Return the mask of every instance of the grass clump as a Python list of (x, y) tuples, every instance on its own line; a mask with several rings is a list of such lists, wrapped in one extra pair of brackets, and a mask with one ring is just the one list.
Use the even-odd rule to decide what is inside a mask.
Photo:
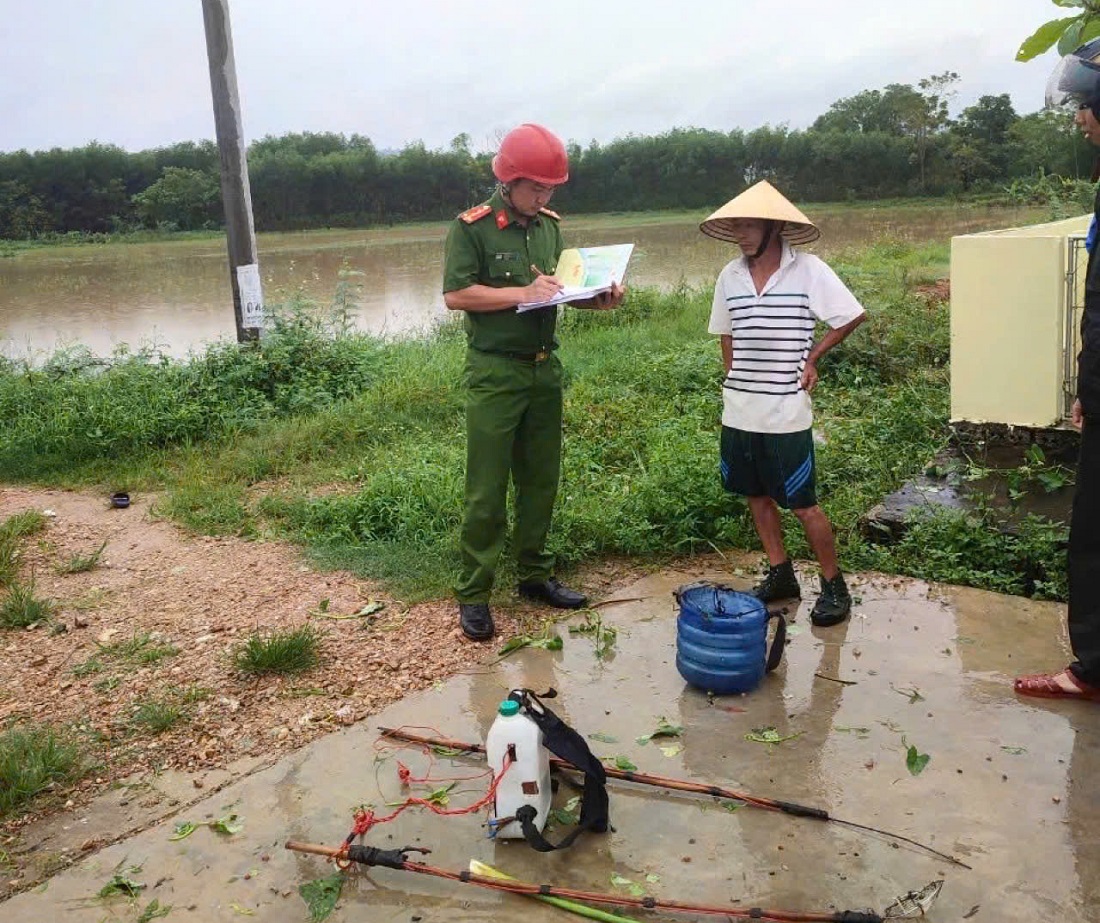
[(97, 549), (87, 554), (76, 553), (66, 562), (58, 566), (58, 574), (68, 575), (87, 572), (97, 567), (107, 544), (106, 539)]
[(82, 776), (86, 768), (83, 762), (79, 745), (66, 734), (48, 726), (32, 725), (24, 727), (12, 727), (0, 734), (0, 817), (7, 817), (27, 806), (39, 795), (53, 786), (72, 783)]
[(179, 653), (178, 648), (169, 643), (162, 643), (155, 639), (151, 632), (136, 632), (131, 638), (122, 641), (98, 645), (100, 653), (104, 657), (134, 665), (148, 666)]
[(233, 663), (240, 672), (257, 675), (266, 674), (292, 674), (306, 671), (314, 667), (319, 661), (319, 651), (320, 633), (311, 626), (307, 625), (297, 629), (280, 630), (253, 633), (233, 651)]
[(0, 602), (0, 628), (9, 629), (23, 628), (39, 623), (48, 621), (53, 611), (52, 602), (36, 596), (34, 580), (25, 583), (17, 580), (9, 585), (8, 592)]
[(37, 534), (46, 528), (47, 519), (43, 513), (37, 510), (26, 510), (8, 517), (0, 525), (0, 536), (5, 536), (15, 539)]
[(137, 729), (146, 731), (155, 735), (160, 734), (170, 729), (186, 716), (186, 710), (182, 705), (163, 699), (151, 699), (139, 703), (131, 719), (131, 726)]
[(19, 559), (18, 543), (12, 536), (0, 533), (0, 587), (10, 586), (18, 577)]

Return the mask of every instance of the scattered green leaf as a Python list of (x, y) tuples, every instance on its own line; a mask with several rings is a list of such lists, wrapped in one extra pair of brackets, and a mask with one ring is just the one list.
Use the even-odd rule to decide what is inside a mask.
[(733, 813), (744, 807), (744, 802), (729, 800), (720, 800), (719, 805), (727, 811)]
[(104, 899), (119, 895), (135, 899), (147, 885), (129, 877), (123, 873), (116, 873), (98, 892), (97, 897)]
[(425, 796), (424, 800), (430, 803), (445, 806), (449, 801), (449, 797), (448, 793), (457, 785), (457, 781), (453, 781), (448, 784), (434, 790)]
[(929, 762), (931, 758), (928, 754), (919, 753), (915, 746), (908, 746), (906, 762), (908, 770), (913, 776), (917, 776), (922, 772)]
[(144, 909), (138, 917), (136, 923), (151, 923), (152, 920), (167, 916), (172, 911), (172, 905), (165, 905), (162, 907), (157, 899), (153, 899)]
[(621, 771), (631, 772), (632, 771), (637, 771), (638, 767), (628, 758), (626, 756), (618, 755), (613, 758), (612, 763), (615, 768)]
[(649, 734), (640, 736), (636, 738), (637, 744), (644, 745), (652, 739), (666, 737), (678, 737), (682, 735), (684, 728), (680, 725), (672, 725), (665, 717), (661, 716), (658, 720), (657, 728)]
[(578, 625), (571, 625), (567, 628), (570, 634), (577, 634), (590, 636), (594, 640), (596, 658), (601, 661), (610, 653), (615, 644), (617, 636), (617, 629), (604, 623), (601, 615), (598, 610), (585, 610), (583, 617), (583, 622)]
[(299, 893), (309, 909), (311, 923), (320, 923), (332, 913), (340, 896), (345, 879), (343, 873), (337, 873), (330, 876), (308, 882), (299, 886)]
[(1023, 747), (1011, 746), (1002, 746), (1001, 750), (1012, 755), (1022, 755), (1027, 753), (1027, 749)]
[(616, 737), (600, 732), (596, 732), (588, 735), (589, 739), (605, 743), (617, 743), (618, 741)]
[(232, 835), (240, 832), (243, 828), (243, 822), (241, 822), (237, 814), (232, 813), (213, 821), (207, 822), (208, 826), (215, 831), (227, 835)]
[(511, 637), (498, 651), (498, 655), (503, 657), (519, 649), (526, 647), (554, 651), (563, 650), (563, 641), (555, 632), (539, 636), (523, 635)]
[(235, 902), (230, 904), (231, 909), (238, 914), (246, 916), (254, 916), (256, 911), (244, 907)]
[(839, 732), (846, 733), (851, 733), (856, 735), (862, 739), (867, 737), (870, 733), (870, 728), (861, 726), (838, 726), (834, 729)]
[(568, 800), (563, 807), (551, 810), (548, 817), (550, 821), (561, 826), (575, 825), (579, 819), (579, 813), (580, 797), (576, 796)]
[(670, 758), (674, 757), (680, 753), (683, 752), (684, 748), (682, 744), (677, 743), (665, 746), (660, 746), (660, 749), (664, 756)]
[(750, 732), (744, 735), (745, 739), (752, 742), (757, 742), (769, 744), (778, 744), (801, 736), (805, 732), (797, 732), (793, 734), (785, 736), (781, 736), (775, 727), (761, 727), (752, 729)]
[(632, 896), (640, 897), (645, 895), (645, 889), (639, 884), (631, 880), (617, 874), (613, 874), (610, 879), (613, 886), (626, 889)]
[(895, 692), (901, 695), (906, 696), (909, 700), (909, 704), (914, 704), (918, 702), (926, 700), (915, 687), (910, 689), (900, 689), (896, 687), (891, 683), (890, 688)]
[(170, 841), (175, 841), (182, 840), (190, 836), (197, 829), (199, 825), (190, 821), (176, 822), (173, 834), (169, 837)]

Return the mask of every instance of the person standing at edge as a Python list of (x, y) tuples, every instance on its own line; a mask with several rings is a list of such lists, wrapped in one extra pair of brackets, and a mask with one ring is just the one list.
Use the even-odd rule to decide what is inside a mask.
[[(1079, 459), (1071, 516), (1068, 555), (1068, 629), (1074, 661), (1060, 672), (1026, 675), (1015, 679), (1014, 690), (1022, 696), (1079, 699), (1100, 702), (1100, 264), (1095, 247), (1089, 253), (1085, 282), (1085, 302), (1081, 328), (1082, 348), (1078, 358), (1077, 395), (1071, 411), (1071, 423), (1081, 431)], [(1093, 40), (1061, 59), (1048, 81), (1046, 100), (1048, 108), (1071, 102), (1077, 105), (1074, 120), (1088, 142), (1100, 148), (1100, 39)], [(1094, 221), (1100, 218), (1100, 191), (1098, 187), (1094, 210)]]
[[(851, 609), (851, 598), (838, 565), (832, 526), (816, 500), (811, 394), (818, 380), (817, 361), (867, 319), (863, 308), (835, 273), (816, 256), (795, 251), (790, 244), (810, 243), (821, 235), (817, 228), (767, 181), (760, 181), (708, 217), (699, 227), (708, 236), (736, 243), (743, 254), (723, 268), (716, 283), (709, 332), (720, 336), (725, 373), (720, 453), (723, 484), (728, 492), (745, 496), (770, 565), (766, 575), (752, 592), (764, 602), (801, 597), (801, 589), (784, 546), (779, 506), (791, 510), (799, 518), (821, 570), (821, 592), (810, 614), (814, 626), (831, 626), (845, 621)], [(815, 325), (820, 319), (831, 328), (818, 342), (813, 341)]]
[[(464, 520), (460, 538), (461, 571), (456, 588), (461, 630), (473, 641), (489, 641), (495, 629), (488, 601), (506, 536), (508, 479), (515, 487), (514, 541), (518, 565), (518, 594), (563, 609), (581, 608), (587, 597), (562, 585), (553, 574), (554, 560), (545, 547), (559, 482), (562, 435), (562, 365), (555, 354), (557, 306), (517, 311), (517, 305), (548, 300), (562, 289), (554, 274), (563, 246), (558, 215), (546, 207), (555, 189), (568, 180), (568, 155), (560, 139), (541, 125), (523, 124), (505, 135), (491, 166), (500, 185), (489, 200), (458, 215), (446, 239), (443, 289), (446, 308), (466, 312), (467, 455)], [(611, 291), (576, 305), (604, 309), (618, 307), (625, 291), (617, 284)]]

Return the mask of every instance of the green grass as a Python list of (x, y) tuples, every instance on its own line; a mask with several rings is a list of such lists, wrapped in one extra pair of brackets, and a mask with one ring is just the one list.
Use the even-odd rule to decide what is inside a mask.
[(0, 601), (0, 628), (9, 629), (24, 628), (50, 619), (53, 609), (52, 603), (36, 595), (34, 581), (25, 582), (15, 581), (9, 585), (7, 593)]
[(319, 661), (319, 651), (320, 633), (311, 626), (306, 626), (296, 629), (254, 633), (237, 646), (233, 653), (233, 662), (237, 669), (244, 673), (256, 675), (269, 674), (292, 674), (306, 671), (314, 667)]
[(67, 785), (79, 779), (86, 769), (78, 743), (61, 731), (42, 725), (9, 728), (0, 734), (0, 818), (8, 817), (27, 807), (39, 795), (54, 785)]
[(8, 587), (17, 578), (19, 569), (19, 552), (18, 543), (14, 537), (0, 533), (0, 588)]
[(169, 730), (186, 717), (186, 710), (182, 705), (165, 699), (151, 699), (139, 703), (130, 721), (131, 725), (134, 729), (157, 735)]
[(134, 632), (130, 639), (98, 645), (100, 655), (107, 658), (140, 666), (151, 665), (178, 653), (178, 648), (169, 643), (162, 643), (155, 639), (152, 632)]
[[(292, 311), (262, 348), (221, 345), (184, 363), (131, 354), (115, 355), (106, 366), (88, 366), (78, 353), (59, 354), (42, 370), (0, 363), (0, 479), (74, 485), (126, 484), (159, 494), (157, 512), (199, 532), (295, 541), (317, 562), (382, 581), (408, 601), (449, 595), (457, 563), (457, 536), (462, 514), (465, 443), (462, 379), (465, 339), (455, 322), (425, 340), (384, 343), (366, 336), (344, 335)], [(759, 546), (745, 503), (723, 492), (717, 474), (721, 370), (717, 340), (706, 333), (712, 293), (705, 288), (664, 291), (634, 289), (618, 312), (562, 311), (560, 335), (565, 372), (563, 479), (549, 543), (564, 570), (613, 555), (658, 562), (680, 553)], [(1065, 585), (1057, 576), (1065, 529), (1040, 522), (1012, 553), (992, 555), (980, 538), (991, 526), (979, 516), (938, 527), (944, 555), (920, 554), (920, 546), (877, 546), (862, 533), (861, 517), (884, 497), (921, 471), (949, 441), (949, 308), (915, 294), (915, 286), (947, 275), (949, 247), (885, 240), (873, 247), (839, 253), (829, 261), (867, 307), (871, 319), (821, 363), (821, 382), (815, 393), (815, 426), (826, 442), (818, 447), (819, 493), (836, 530), (845, 568), (868, 567), (1061, 599)], [(783, 519), (791, 553), (810, 555), (802, 531), (792, 516)], [(515, 577), (506, 549), (497, 586), (507, 587)]]
[(21, 538), (40, 533), (46, 528), (47, 520), (44, 514), (36, 510), (26, 510), (6, 518), (0, 525), (0, 535), (14, 539)]
[(69, 560), (59, 565), (57, 569), (60, 574), (68, 575), (87, 572), (98, 566), (101, 556), (107, 545), (106, 539), (98, 548), (87, 554), (76, 553)]

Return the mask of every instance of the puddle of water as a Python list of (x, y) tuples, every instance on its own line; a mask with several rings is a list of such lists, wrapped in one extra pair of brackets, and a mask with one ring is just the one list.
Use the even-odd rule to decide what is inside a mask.
[[(948, 879), (934, 918), (959, 919), (979, 903), (983, 918), (1009, 922), (1051, 917), (1070, 923), (1086, 923), (1100, 897), (1100, 807), (1092, 789), (1100, 763), (1100, 713), (1086, 705), (1048, 705), (1015, 699), (1008, 677), (1064, 662), (1063, 607), (963, 590), (939, 594), (923, 584), (888, 577), (858, 580), (856, 614), (848, 624), (827, 631), (809, 627), (806, 604), (794, 613), (796, 630), (782, 667), (750, 695), (716, 700), (683, 684), (674, 667), (675, 614), (670, 590), (697, 575), (668, 574), (649, 578), (619, 594), (647, 599), (603, 608), (603, 617), (619, 629), (613, 657), (598, 662), (589, 639), (566, 634), (563, 652), (520, 651), (496, 665), (472, 665), (468, 673), (387, 709), (371, 722), (331, 735), (191, 810), (192, 820), (234, 809), (246, 823), (242, 834), (225, 839), (204, 828), (178, 844), (169, 842), (170, 822), (102, 852), (81, 867), (53, 878), (44, 894), (23, 893), (4, 906), (6, 923), (30, 923), (65, 909), (67, 920), (100, 920), (104, 909), (68, 903), (95, 892), (118, 862), (139, 861), (151, 888), (142, 895), (211, 920), (240, 920), (236, 905), (267, 921), (305, 919), (297, 884), (332, 873), (323, 860), (282, 850), (285, 839), (337, 844), (349, 830), (354, 807), (369, 802), (382, 814), (406, 796), (397, 778), (397, 758), (436, 780), (477, 774), (485, 764), (465, 758), (431, 760), (416, 750), (379, 751), (377, 726), (416, 726), (442, 736), (482, 742), (499, 701), (513, 685), (561, 691), (551, 706), (583, 733), (612, 735), (614, 743), (591, 741), (598, 756), (627, 756), (643, 771), (701, 781), (826, 809), (835, 816), (904, 834), (968, 861), (971, 872), (862, 831), (743, 807), (731, 813), (713, 800), (612, 781), (609, 785), (614, 833), (582, 836), (570, 851), (538, 855), (521, 842), (487, 840), (483, 814), (439, 818), (413, 809), (370, 833), (372, 846), (428, 846), (432, 865), (458, 870), (474, 857), (524, 880), (609, 892), (617, 875), (669, 899), (813, 910), (883, 908), (898, 895), (940, 877)], [(560, 919), (559, 911), (518, 898), (384, 868), (353, 873), (332, 920), (504, 921)], [(654, 742), (638, 743), (662, 718), (683, 726), (682, 751), (668, 756)], [(467, 804), (484, 791), (484, 779), (464, 779), (451, 794), (453, 805)], [(776, 746), (745, 740), (747, 732), (766, 725), (794, 738)], [(932, 758), (916, 777), (906, 767), (908, 745)], [(564, 786), (555, 797), (559, 806), (573, 794)]]

